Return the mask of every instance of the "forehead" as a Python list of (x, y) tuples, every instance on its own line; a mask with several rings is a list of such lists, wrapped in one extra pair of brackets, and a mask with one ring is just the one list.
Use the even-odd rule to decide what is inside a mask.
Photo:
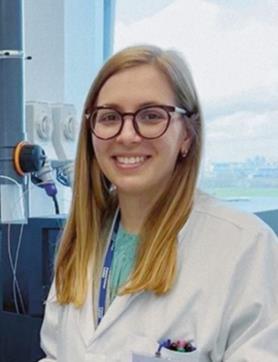
[(175, 95), (169, 81), (164, 73), (153, 65), (142, 65), (123, 70), (110, 77), (104, 84), (99, 93), (97, 100), (97, 105), (113, 104), (121, 106), (129, 105), (134, 107), (143, 104), (153, 102), (153, 103), (170, 104), (174, 104), (175, 100)]

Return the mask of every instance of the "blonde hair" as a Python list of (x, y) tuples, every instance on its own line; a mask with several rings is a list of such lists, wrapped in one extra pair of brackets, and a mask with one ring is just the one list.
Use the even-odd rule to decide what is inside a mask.
[(144, 45), (126, 48), (110, 58), (100, 71), (89, 90), (83, 113), (76, 160), (72, 203), (68, 219), (61, 240), (57, 256), (55, 269), (57, 298), (58, 302), (62, 304), (72, 303), (78, 307), (84, 303), (88, 286), (88, 267), (92, 265), (93, 280), (97, 285), (106, 239), (106, 230), (110, 225), (117, 206), (117, 195), (109, 190), (109, 181), (105, 177), (100, 168), (95, 157), (91, 138), (91, 134), (85, 114), (94, 108), (100, 90), (109, 77), (122, 70), (145, 64), (152, 64), (165, 74), (176, 97), (177, 105), (194, 113), (186, 122), (187, 128), (191, 135), (192, 144), (186, 158), (179, 158), (168, 186), (163, 192), (153, 207), (140, 233), (140, 241), (134, 270), (128, 282), (121, 290), (121, 294), (134, 293), (142, 291), (151, 291), (157, 294), (162, 294), (169, 291), (174, 282), (176, 273), (177, 237), (178, 233), (188, 218), (191, 211), (201, 157), (202, 133), (202, 115), (194, 85), (190, 72), (181, 55), (174, 50), (163, 50), (155, 46)]

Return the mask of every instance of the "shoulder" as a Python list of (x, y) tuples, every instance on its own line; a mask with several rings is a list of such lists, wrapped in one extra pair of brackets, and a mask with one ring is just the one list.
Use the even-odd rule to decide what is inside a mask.
[[(181, 269), (185, 274), (191, 268), (201, 281), (210, 282), (210, 287), (214, 282), (217, 294), (219, 285), (225, 289), (225, 284), (229, 285), (234, 282), (233, 286), (240, 282), (243, 286), (251, 283), (257, 289), (256, 283), (264, 276), (266, 280), (278, 274), (278, 246), (277, 237), (273, 231), (262, 221), (254, 215), (243, 212), (233, 208), (218, 200), (206, 194), (197, 194), (191, 215), (179, 234), (179, 254), (181, 258)], [(213, 279), (213, 283), (209, 281)]]
[(201, 192), (197, 192), (191, 214), (188, 220), (182, 229), (179, 236), (179, 240), (191, 248), (199, 250), (201, 248), (203, 252), (211, 253), (212, 250), (219, 255), (223, 252), (223, 257), (227, 253), (235, 256), (245, 252), (251, 248), (259, 252), (263, 248), (274, 250), (276, 254), (278, 247), (277, 237), (267, 224), (253, 214), (238, 210), (215, 198), (207, 194)]
[(231, 228), (253, 232), (259, 232), (263, 231), (270, 230), (269, 226), (263, 222), (260, 218), (255, 215), (251, 213), (245, 212), (230, 206), (229, 204), (203, 192), (198, 191), (195, 197), (194, 204), (192, 212), (192, 216), (198, 215), (198, 218), (205, 219), (210, 221), (210, 223), (224, 226)]

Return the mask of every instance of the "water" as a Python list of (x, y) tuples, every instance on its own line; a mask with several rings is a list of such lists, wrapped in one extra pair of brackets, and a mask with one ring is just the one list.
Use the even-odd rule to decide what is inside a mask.
[(232, 206), (248, 212), (268, 211), (269, 210), (278, 210), (278, 197), (249, 197), (251, 198), (245, 197), (240, 198), (233, 197), (235, 198), (222, 198)]

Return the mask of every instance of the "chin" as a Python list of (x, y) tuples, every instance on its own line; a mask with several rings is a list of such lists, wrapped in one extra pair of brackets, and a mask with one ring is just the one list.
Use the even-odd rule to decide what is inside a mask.
[(131, 185), (121, 185), (117, 186), (118, 193), (119, 192), (126, 194), (135, 195), (144, 192), (144, 188), (140, 187), (141, 186)]
[(129, 182), (123, 183), (124, 182), (120, 182), (115, 184), (117, 188), (118, 192), (125, 194), (135, 195), (142, 194), (142, 193), (147, 191), (148, 188), (146, 184), (141, 184), (133, 182)]

